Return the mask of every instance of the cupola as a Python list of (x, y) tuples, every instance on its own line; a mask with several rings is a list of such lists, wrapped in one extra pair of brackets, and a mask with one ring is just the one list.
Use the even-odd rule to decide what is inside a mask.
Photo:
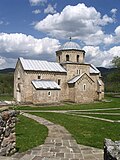
[(84, 59), (85, 51), (83, 50), (81, 50), (80, 45), (78, 43), (74, 42), (71, 41), (71, 37), (70, 40), (62, 45), (59, 49), (60, 50), (56, 51), (56, 56), (58, 64), (59, 63), (84, 63)]

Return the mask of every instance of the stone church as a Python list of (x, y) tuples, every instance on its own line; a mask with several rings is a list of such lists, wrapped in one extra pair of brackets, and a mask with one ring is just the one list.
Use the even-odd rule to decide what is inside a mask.
[(90, 64), (84, 62), (85, 55), (85, 51), (80, 49), (80, 47), (77, 43), (73, 42), (70, 39), (70, 41), (63, 44), (61, 48), (57, 51), (56, 52), (56, 62), (52, 62), (37, 60), (33, 60), (21, 58), (18, 59), (15, 70), (14, 75), (14, 97), (17, 102), (24, 103), (42, 104), (47, 103), (55, 103), (63, 101), (67, 101), (79, 103), (86, 103), (91, 102), (95, 100), (100, 100), (105, 97), (104, 96), (104, 84), (101, 79), (101, 74), (100, 72), (94, 65)]

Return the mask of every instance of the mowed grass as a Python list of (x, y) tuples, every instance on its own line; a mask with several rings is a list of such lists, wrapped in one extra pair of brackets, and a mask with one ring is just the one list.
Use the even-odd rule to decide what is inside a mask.
[(56, 106), (43, 106), (45, 107), (41, 106), (14, 106), (14, 109), (21, 110), (82, 110), (95, 109), (99, 109), (112, 108), (116, 108), (120, 107), (120, 98), (106, 97), (106, 99), (107, 101), (100, 102), (96, 102), (87, 104), (80, 104), (70, 103), (66, 103), (62, 105)]
[(103, 143), (105, 138), (109, 138), (113, 140), (120, 140), (120, 131), (119, 133), (120, 127), (120, 123), (113, 123), (102, 121), (87, 118), (83, 118), (79, 116), (74, 115), (70, 115), (57, 113), (44, 113), (46, 112), (39, 113), (35, 113), (35, 112), (31, 114), (33, 114), (39, 116), (40, 116), (49, 120), (57, 124), (59, 124), (65, 127), (72, 135), (75, 139), (76, 139), (77, 143), (85, 145), (99, 148), (103, 148)]
[[(81, 115), (85, 115), (93, 117), (102, 118), (112, 120), (116, 120), (114, 121), (120, 120), (120, 115), (109, 115), (95, 114), (89, 114), (85, 113), (87, 114), (83, 114)], [(79, 115), (81, 114), (75, 113), (73, 113)]]
[[(98, 110), (95, 110), (93, 109), (93, 110), (86, 110), (86, 111), (83, 111), (83, 112), (93, 112), (93, 113), (96, 113), (97, 112), (97, 113), (120, 113), (120, 106), (117, 109), (113, 108), (111, 109), (110, 108), (106, 110), (103, 109), (103, 110), (100, 110), (98, 109)], [(81, 110), (80, 112), (82, 112)], [(79, 111), (78, 112), (79, 112)]]
[(19, 115), (18, 118), (19, 118), (19, 122), (17, 122), (16, 127), (16, 145), (18, 152), (22, 152), (27, 151), (27, 150), (37, 146), (44, 143), (44, 142), (46, 138), (48, 133), (48, 129), (44, 126), (40, 124), (35, 121), (25, 117), (23, 115)]
[(0, 101), (12, 101), (13, 100), (13, 96), (8, 94), (9, 95), (0, 95)]

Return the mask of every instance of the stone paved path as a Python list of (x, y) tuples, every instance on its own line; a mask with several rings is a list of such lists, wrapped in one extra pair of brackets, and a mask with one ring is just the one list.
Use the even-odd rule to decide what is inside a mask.
[(84, 146), (82, 145), (78, 145), (69, 132), (63, 127), (59, 125), (57, 125), (43, 118), (33, 115), (27, 113), (23, 113), (24, 116), (28, 117), (33, 119), (39, 123), (44, 125), (49, 129), (48, 136), (46, 139), (44, 144), (34, 148), (24, 153), (18, 154), (18, 153), (11, 157), (0, 157), (0, 160), (103, 160), (103, 152), (102, 150), (91, 147)]
[(43, 118), (33, 115), (27, 113), (23, 113), (24, 116), (31, 118), (44, 125), (48, 127), (49, 131), (48, 136), (46, 139), (44, 144), (34, 148), (26, 153), (25, 155), (19, 154), (14, 155), (13, 157), (18, 159), (21, 160), (103, 160), (103, 152), (102, 150), (90, 147), (87, 147), (82, 145), (78, 145), (69, 132), (63, 127), (59, 125), (57, 125)]

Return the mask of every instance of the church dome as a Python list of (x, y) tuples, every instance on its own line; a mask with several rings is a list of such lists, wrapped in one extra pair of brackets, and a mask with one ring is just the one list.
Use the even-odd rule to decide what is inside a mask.
[(60, 47), (60, 50), (69, 50), (70, 49), (81, 50), (80, 45), (75, 42), (70, 41), (68, 42), (67, 42)]

